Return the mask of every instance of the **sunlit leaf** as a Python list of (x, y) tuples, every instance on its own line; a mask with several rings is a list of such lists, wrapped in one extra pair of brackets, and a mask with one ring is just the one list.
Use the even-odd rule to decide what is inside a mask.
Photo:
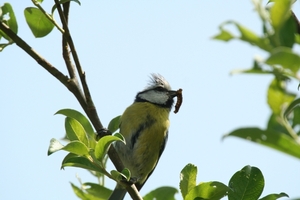
[(249, 29), (239, 24), (240, 23), (234, 23), (240, 32), (241, 36), (240, 37), (241, 40), (245, 40), (244, 41), (256, 46), (267, 51), (270, 51), (271, 49), (271, 47), (268, 40), (264, 38), (260, 37), (255, 33), (253, 32)]
[(89, 139), (89, 146), (90, 148), (94, 148), (96, 143), (95, 136), (95, 134), (92, 126), (88, 119), (82, 114), (79, 112), (75, 110), (71, 109), (62, 109), (58, 111), (54, 114), (61, 114), (74, 119), (78, 121), (83, 127), (85, 131), (86, 132)]
[(293, 1), (291, 0), (276, 0), (278, 1), (274, 1), (274, 3), (270, 11), (270, 17), (272, 24), (272, 25), (275, 30), (279, 30), (284, 22), (287, 20), (291, 13), (291, 8)]
[(283, 88), (281, 84), (282, 82), (276, 79), (274, 79), (271, 83), (268, 89), (267, 98), (268, 98), (267, 100), (268, 104), (272, 110), (274, 114), (279, 115), (281, 114), (282, 110), (284, 105), (288, 105), (289, 104), (294, 100), (296, 95), (288, 92)]
[(219, 182), (213, 181), (211, 182), (209, 182), (201, 183), (190, 190), (184, 199), (186, 200), (197, 199), (201, 199), (218, 200), (222, 198), (227, 195), (229, 188), (224, 184)]
[(124, 141), (124, 138), (119, 134), (117, 135), (110, 135), (102, 137), (97, 143), (95, 147), (95, 155), (98, 160), (102, 161), (102, 160), (107, 152), (109, 147), (110, 146), (112, 142), (119, 141)]
[(89, 146), (89, 142), (85, 130), (81, 124), (76, 120), (74, 118), (66, 117), (65, 122), (65, 126), (67, 137), (70, 141), (78, 140), (82, 142), (87, 146)]
[(64, 146), (57, 140), (53, 138), (52, 140), (51, 138), (50, 144), (48, 150), (48, 155), (50, 155), (55, 152), (61, 150)]
[(292, 51), (292, 49), (287, 47), (279, 47), (272, 50), (272, 51), (269, 57), (265, 62), (266, 64), (273, 65), (279, 65), (290, 70), (295, 73), (299, 70), (300, 64), (300, 56)]
[(143, 200), (175, 200), (175, 196), (177, 192), (178, 193), (177, 189), (172, 187), (160, 187), (150, 192), (143, 197)]
[(229, 200), (251, 200), (258, 199), (262, 193), (264, 186), (264, 178), (261, 172), (258, 168), (249, 166), (245, 166), (243, 169), (235, 173), (232, 177), (229, 182), (229, 187), (230, 189), (228, 195)]
[(54, 24), (46, 17), (42, 11), (37, 8), (31, 7), (29, 7), (24, 10), (24, 13), (26, 21), (34, 36), (38, 38), (41, 37), (43, 37), (47, 35), (51, 32), (54, 27)]
[(197, 166), (196, 166), (192, 164), (188, 164), (181, 170), (180, 177), (180, 190), (183, 197), (184, 199), (185, 197), (191, 189), (193, 189), (196, 185), (197, 170)]
[(79, 141), (71, 141), (71, 142), (64, 146), (62, 149), (71, 153), (79, 155), (87, 155), (89, 154), (89, 150), (87, 146), (83, 143)]
[(280, 151), (287, 154), (300, 158), (300, 145), (292, 138), (283, 133), (267, 130), (262, 130), (258, 128), (242, 128), (235, 130), (228, 134), (222, 137), (224, 138), (229, 136), (233, 136), (248, 140), (259, 144), (267, 146)]
[(216, 39), (220, 39), (226, 41), (233, 39), (233, 36), (235, 39), (239, 39), (250, 44), (258, 47), (262, 49), (267, 51), (271, 51), (272, 48), (268, 39), (263, 37), (261, 37), (256, 34), (249, 29), (236, 22), (232, 21), (229, 21), (224, 23), (220, 26), (220, 30), (226, 30), (222, 27), (226, 26), (224, 25), (233, 24), (238, 30), (240, 34), (240, 37), (235, 37), (230, 33), (228, 31), (222, 32), (216, 36), (213, 37)]

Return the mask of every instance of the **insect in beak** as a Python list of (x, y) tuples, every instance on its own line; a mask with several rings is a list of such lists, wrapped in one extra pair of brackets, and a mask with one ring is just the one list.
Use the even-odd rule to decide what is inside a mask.
[(178, 112), (181, 105), (183, 101), (182, 93), (182, 89), (180, 88), (179, 90), (175, 91), (170, 91), (170, 96), (172, 96), (172, 98), (175, 97), (177, 97), (177, 101), (175, 107), (174, 113), (176, 114)]

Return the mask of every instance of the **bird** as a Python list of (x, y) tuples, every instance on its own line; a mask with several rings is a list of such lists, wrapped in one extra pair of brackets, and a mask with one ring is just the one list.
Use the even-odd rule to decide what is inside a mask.
[[(171, 90), (170, 84), (168, 82), (161, 74), (150, 74), (150, 81), (146, 88), (136, 94), (133, 104), (126, 108), (120, 119), (119, 131), (123, 136), (125, 140), (125, 144), (121, 142), (116, 142), (114, 145), (120, 159), (125, 167), (131, 172), (131, 176), (134, 181), (136, 188), (140, 190), (154, 170), (165, 148), (168, 137), (168, 130), (170, 125), (169, 114), (174, 103), (174, 97), (178, 96), (178, 91)], [(117, 184), (109, 199), (112, 200), (120, 200), (124, 198), (127, 191), (119, 184)]]

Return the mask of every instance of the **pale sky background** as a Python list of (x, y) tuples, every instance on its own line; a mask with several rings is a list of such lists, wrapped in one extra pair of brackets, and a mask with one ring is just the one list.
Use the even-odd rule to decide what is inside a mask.
[[(72, 3), (70, 18), (70, 29), (83, 67), (86, 73), (88, 83), (102, 123), (106, 125), (114, 117), (121, 114), (133, 101), (135, 94), (146, 86), (149, 74), (154, 72), (162, 74), (169, 82), (173, 89), (183, 88), (184, 102), (178, 114), (170, 113), (171, 124), (168, 144), (155, 171), (142, 190), (142, 195), (160, 186), (172, 186), (178, 188), (180, 171), (188, 162), (198, 166), (197, 182), (218, 181), (227, 184), (232, 175), (246, 165), (259, 167), (265, 178), (265, 187), (263, 195), (284, 192), (293, 197), (300, 197), (300, 160), (277, 151), (236, 138), (231, 138), (221, 141), (221, 136), (237, 128), (254, 126), (265, 128), (270, 112), (266, 100), (266, 91), (273, 76), (245, 75), (229, 75), (231, 70), (251, 67), (254, 56), (265, 56), (264, 52), (247, 44), (236, 41), (225, 43), (210, 39), (218, 32), (218, 26), (224, 21), (233, 19), (261, 34), (261, 24), (250, 0), (244, 1), (165, 0), (133, 1), (82, 1), (82, 6)], [(69, 182), (79, 185), (76, 175), (84, 182), (93, 182), (97, 181), (87, 171), (76, 168), (67, 168), (60, 170), (61, 162), (67, 152), (62, 151), (47, 157), (47, 151), (51, 137), (59, 139), (64, 136), (64, 117), (52, 115), (61, 108), (71, 108), (83, 112), (73, 95), (61, 84), (16, 45), (12, 45), (0, 53), (1, 69), (0, 89), (1, 93), (1, 132), (0, 158), (1, 162), (0, 199), (41, 199), (48, 200), (77, 199), (72, 190)], [(19, 25), (19, 35), (46, 59), (59, 69), (66, 72), (61, 55), (61, 36), (55, 29), (48, 37), (36, 40), (25, 23), (23, 11), (26, 6), (33, 6), (30, 0), (24, 1), (11, 0)], [(46, 9), (50, 11), (53, 1), (47, 1), (43, 3)], [(299, 3), (296, 3), (294, 11), (300, 17)], [(114, 183), (107, 179), (107, 186), (113, 189)], [(296, 92), (297, 82), (290, 87)], [(177, 199), (183, 198), (178, 195)]]

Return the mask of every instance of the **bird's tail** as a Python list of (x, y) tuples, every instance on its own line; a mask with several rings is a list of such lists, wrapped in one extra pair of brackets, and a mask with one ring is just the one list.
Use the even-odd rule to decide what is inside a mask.
[(121, 185), (117, 184), (114, 190), (111, 195), (110, 194), (109, 200), (123, 200), (126, 194), (127, 190), (123, 187)]

